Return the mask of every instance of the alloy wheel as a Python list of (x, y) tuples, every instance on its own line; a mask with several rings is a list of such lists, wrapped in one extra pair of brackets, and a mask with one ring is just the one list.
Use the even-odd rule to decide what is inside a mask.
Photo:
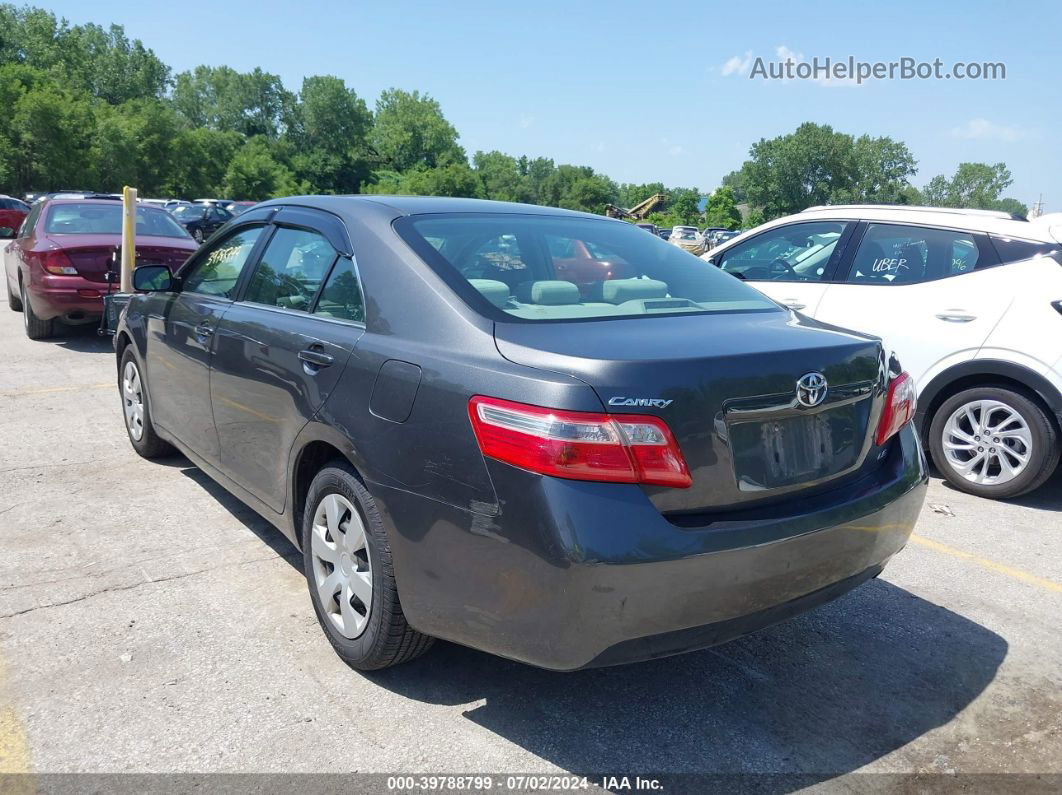
[(947, 420), (943, 432), (942, 445), (948, 465), (962, 478), (980, 485), (997, 485), (1007, 483), (1022, 473), (1030, 461), (1032, 450), (1032, 433), (1025, 418), (1009, 405), (996, 400), (976, 400), (958, 407)]
[(142, 384), (137, 366), (134, 361), (128, 361), (123, 369), (122, 388), (122, 397), (126, 423), (129, 433), (135, 441), (140, 441), (144, 432), (144, 406)]
[(323, 612), (342, 636), (351, 639), (360, 636), (364, 630), (372, 607), (372, 571), (364, 525), (360, 514), (351, 502), (341, 494), (331, 493), (323, 498), (316, 509), (312, 523), (310, 548), (315, 585)]

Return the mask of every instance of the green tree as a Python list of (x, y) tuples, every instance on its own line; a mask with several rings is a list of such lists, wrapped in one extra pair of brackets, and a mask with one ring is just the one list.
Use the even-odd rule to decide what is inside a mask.
[(286, 166), (269, 140), (264, 135), (251, 138), (233, 155), (224, 178), (224, 193), (233, 198), (253, 200), (304, 193), (306, 186), (298, 182), (290, 169)]
[(486, 198), (502, 201), (533, 203), (535, 198), (533, 187), (530, 178), (522, 172), (520, 162), (515, 158), (497, 151), (485, 152), (480, 151), (475, 153), (473, 160), (474, 169), (483, 186), (482, 194)]
[(394, 172), (384, 172), (380, 174), (377, 183), (366, 187), (365, 193), (386, 194), (483, 198), (483, 186), (477, 174), (465, 163), (449, 163), (435, 168), (416, 168), (401, 174)]
[(183, 72), (176, 76), (171, 100), (178, 113), (192, 126), (205, 126), (217, 130), (238, 132), (249, 137), (259, 135), (275, 138), (278, 134), (283, 113), (294, 102), (291, 94), (285, 90), (279, 77), (257, 68), (248, 73), (240, 73), (228, 66), (214, 67), (200, 65), (190, 72)]
[(834, 130), (829, 126), (806, 122), (790, 134), (771, 139), (761, 139), (750, 148), (750, 157), (738, 171), (725, 177), (722, 184), (733, 188), (736, 201), (745, 201), (760, 208), (767, 219), (797, 212), (810, 206), (851, 202), (903, 203), (909, 196), (909, 178), (916, 172), (916, 162), (905, 145), (888, 138), (854, 137)]
[(458, 132), (445, 118), (437, 101), (416, 91), (410, 92), (392, 88), (383, 92), (376, 104), (376, 113), (372, 139), (375, 151), (385, 168), (403, 172), (418, 167), (434, 168), (440, 165), (466, 162), (465, 151), (457, 144)]
[(1027, 207), (1018, 200), (1000, 197), (1002, 193), (1012, 182), (1011, 173), (1004, 163), (990, 164), (961, 162), (952, 178), (941, 175), (934, 177), (922, 191), (922, 201), (930, 206), (983, 209), (995, 209), (1025, 215)]
[(723, 186), (716, 190), (709, 198), (707, 202), (705, 217), (707, 226), (720, 227), (727, 229), (736, 229), (741, 226), (742, 218), (734, 200), (733, 189), (727, 186)]
[(318, 192), (333, 193), (356, 193), (371, 176), (369, 141), (373, 120), (365, 102), (339, 78), (332, 76), (313, 76), (305, 78), (297, 102), (292, 104), (286, 116), (287, 131), (285, 136), (297, 150), (293, 163), (297, 177), (307, 182)]

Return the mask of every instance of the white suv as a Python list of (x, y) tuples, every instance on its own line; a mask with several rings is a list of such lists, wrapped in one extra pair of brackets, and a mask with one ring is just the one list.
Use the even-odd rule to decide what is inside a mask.
[(767, 223), (720, 245), (702, 258), (749, 282), (780, 303), (824, 322), (881, 336), (919, 385), (918, 422), (922, 437), (942, 474), (959, 489), (990, 498), (1013, 497), (1036, 488), (1050, 476), (1059, 459), (1062, 418), (1062, 227), (1047, 217), (1030, 222), (1001, 212), (873, 205), (817, 207)]

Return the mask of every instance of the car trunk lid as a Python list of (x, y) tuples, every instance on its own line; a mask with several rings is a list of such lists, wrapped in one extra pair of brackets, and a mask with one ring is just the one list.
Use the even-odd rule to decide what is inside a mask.
[[(120, 256), (120, 235), (65, 235), (51, 240), (55, 247), (63, 252), (81, 277), (92, 282), (106, 283), (107, 271), (116, 271)], [(136, 265), (159, 264), (166, 265), (175, 271), (197, 248), (191, 240), (150, 236), (136, 236)]]
[[(694, 484), (688, 489), (644, 487), (661, 511), (692, 512), (724, 510), (770, 502), (790, 493), (825, 486), (860, 471), (869, 459), (884, 397), (885, 366), (879, 341), (874, 338), (830, 327), (784, 311), (623, 319), (575, 323), (497, 323), (495, 334), (500, 354), (516, 363), (575, 376), (592, 386), (608, 412), (656, 415), (668, 422), (689, 467)], [(820, 373), (828, 383), (822, 403), (806, 407), (797, 400), (797, 381), (810, 373)]]

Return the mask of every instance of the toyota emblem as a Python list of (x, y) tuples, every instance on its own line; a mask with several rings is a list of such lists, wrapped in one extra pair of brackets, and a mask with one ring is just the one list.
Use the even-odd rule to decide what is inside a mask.
[(828, 390), (827, 380), (821, 373), (812, 372), (802, 376), (796, 383), (796, 393), (798, 404), (807, 407), (815, 407), (822, 403), (826, 397)]

